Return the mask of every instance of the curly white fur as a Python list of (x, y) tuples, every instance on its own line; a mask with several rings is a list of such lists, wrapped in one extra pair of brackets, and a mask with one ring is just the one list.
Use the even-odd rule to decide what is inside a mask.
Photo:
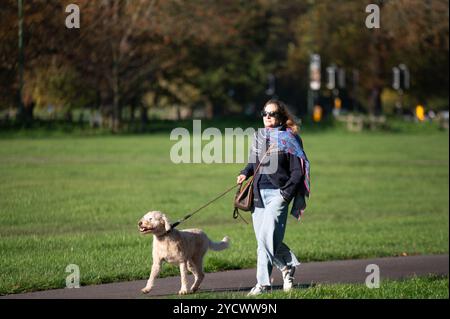
[[(230, 240), (226, 235), (221, 242), (212, 242), (202, 230), (198, 229), (189, 229), (183, 230), (171, 229), (170, 223), (166, 216), (160, 211), (150, 211), (138, 223), (140, 234), (153, 234), (153, 248), (152, 252), (153, 262), (150, 275), (146, 286), (141, 290), (144, 294), (150, 292), (160, 271), (163, 261), (179, 265), (181, 278), (181, 288), (178, 294), (186, 294), (197, 291), (204, 277), (203, 266), (203, 258), (208, 249), (219, 251), (228, 248)], [(187, 269), (194, 275), (195, 280), (192, 286), (188, 290)]]

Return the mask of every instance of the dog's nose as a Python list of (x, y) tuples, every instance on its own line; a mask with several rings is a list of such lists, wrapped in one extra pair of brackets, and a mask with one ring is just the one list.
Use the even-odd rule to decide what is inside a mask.
[(141, 226), (142, 225), (142, 221), (139, 221), (138, 226)]

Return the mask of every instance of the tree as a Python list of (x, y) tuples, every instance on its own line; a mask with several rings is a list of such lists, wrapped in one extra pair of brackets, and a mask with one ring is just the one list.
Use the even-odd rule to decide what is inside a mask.
[[(448, 1), (431, 1), (376, 1), (381, 11), (381, 29), (369, 29), (365, 27), (365, 5), (358, 1), (350, 1), (340, 2), (324, 0), (312, 2), (307, 14), (299, 16), (295, 24), (296, 42), (289, 48), (288, 63), (293, 71), (305, 73), (311, 51), (321, 53), (323, 65), (335, 63), (349, 70), (359, 69), (361, 86), (369, 100), (368, 108), (371, 113), (382, 113), (381, 96), (383, 90), (391, 84), (391, 67), (403, 62), (409, 65), (414, 82), (411, 93), (418, 96), (422, 95), (447, 94), (444, 88), (448, 86), (448, 72), (442, 72), (441, 66), (448, 67)], [(442, 79), (441, 84), (430, 80), (436, 76)], [(439, 65), (432, 61), (439, 61)]]
[(18, 92), (17, 83), (15, 79), (16, 75), (18, 49), (17, 32), (12, 32), (17, 30), (18, 21), (17, 20), (17, 7), (13, 5), (13, 1), (9, 1), (2, 4), (2, 10), (0, 10), (0, 109), (15, 107), (17, 104), (17, 100)]
[(448, 22), (449, 2), (444, 0), (429, 0), (425, 1), (415, 0), (408, 1), (400, 0), (398, 1), (391, 1), (386, 4), (386, 12), (384, 13), (385, 25), (393, 39), (393, 61), (399, 63), (405, 63), (409, 68), (413, 76), (411, 90), (412, 95), (423, 102), (430, 98), (440, 96), (448, 98), (449, 75), (448, 71), (449, 63), (449, 27)]

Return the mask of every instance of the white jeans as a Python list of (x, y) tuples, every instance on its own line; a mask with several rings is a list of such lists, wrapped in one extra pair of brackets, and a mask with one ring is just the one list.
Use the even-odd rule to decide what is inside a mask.
[(295, 267), (300, 264), (293, 252), (282, 242), (284, 237), (288, 212), (288, 204), (282, 197), (279, 189), (261, 189), (260, 192), (263, 203), (265, 207), (261, 208), (255, 207), (252, 214), (253, 225), (258, 245), (257, 252), (257, 283), (264, 286), (271, 286), (270, 278), (274, 264), (280, 270), (286, 267)]

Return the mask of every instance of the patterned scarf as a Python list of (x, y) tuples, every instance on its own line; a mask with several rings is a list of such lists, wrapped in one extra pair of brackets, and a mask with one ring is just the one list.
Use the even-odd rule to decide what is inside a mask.
[(251, 151), (253, 154), (262, 155), (267, 149), (267, 142), (269, 143), (269, 147), (272, 146), (270, 153), (281, 152), (292, 154), (300, 159), (301, 163), (302, 171), (304, 178), (304, 184), (306, 192), (305, 195), (309, 197), (310, 191), (310, 164), (306, 154), (303, 149), (302, 139), (289, 128), (282, 130), (282, 126), (273, 128), (267, 128), (259, 129), (255, 136), (252, 146)]

